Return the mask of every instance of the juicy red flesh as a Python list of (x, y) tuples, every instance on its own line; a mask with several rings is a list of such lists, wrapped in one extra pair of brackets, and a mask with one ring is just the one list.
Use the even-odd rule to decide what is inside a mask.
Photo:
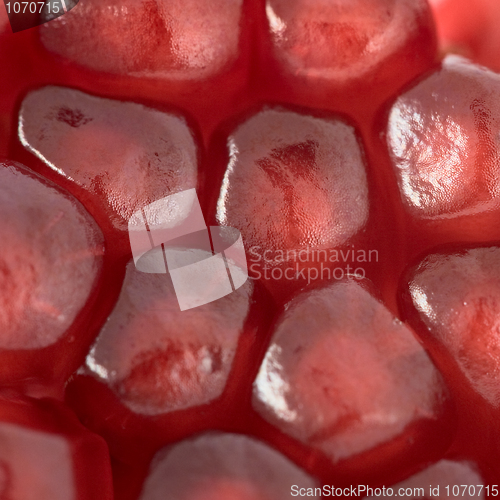
[[(71, 296), (77, 316), (54, 345), (38, 349), (29, 346), (29, 320), (19, 314), (23, 336), (2, 336), (0, 384), (31, 396), (60, 398), (66, 381), (65, 401), (89, 430), (85, 435), (99, 443), (97, 454), (82, 453), (82, 500), (110, 497), (109, 457), (96, 433), (106, 439), (112, 460), (115, 499), (164, 498), (171, 486), (153, 471), (179, 450), (191, 450), (193, 434), (210, 431), (241, 434), (269, 458), (269, 443), (286, 479), (262, 486), (253, 474), (232, 469), (226, 458), (209, 464), (209, 473), (194, 475), (192, 498), (288, 499), (292, 482), (350, 485), (365, 480), (374, 486), (400, 481), (400, 485), (428, 482), (444, 466), (452, 481), (458, 474), (485, 483), (499, 481), (496, 393), (496, 274), (474, 270), (483, 285), (462, 280), (478, 305), (469, 338), (461, 328), (445, 336), (431, 320), (424, 317), (410, 291), (414, 268), (403, 274), (408, 264), (440, 243), (452, 243), (449, 254), (463, 256), (462, 242), (484, 243), (498, 238), (497, 105), (494, 98), (498, 76), (471, 64), (449, 59), (439, 66), (434, 25), (429, 6), (422, 0), (315, 0), (311, 2), (268, 0), (197, 2), (82, 0), (71, 12), (41, 27), (12, 35), (0, 16), (0, 153), (58, 184), (83, 204), (103, 231), (106, 252), (76, 252), (102, 266), (99, 279), (82, 269), (76, 281), (60, 271), (59, 301), (68, 299), (67, 285), (76, 288), (81, 297)], [(168, 276), (142, 274), (131, 265), (126, 231), (129, 215), (160, 197), (196, 186), (207, 224), (226, 224), (242, 231), (250, 265), (255, 245), (271, 252), (269, 267), (283, 272), (292, 258), (292, 271), (308, 271), (293, 278), (256, 279), (228, 297), (189, 312), (177, 311)], [(336, 296), (345, 282), (321, 272), (322, 266), (348, 274), (361, 272), (373, 285), (349, 281), (354, 290)], [(443, 298), (466, 324), (469, 312), (461, 313), (455, 294), (445, 289)], [(180, 463), (172, 481), (190, 478), (190, 465)], [(13, 412), (12, 423), (23, 426), (30, 409)], [(19, 263), (28, 261), (29, 238), (24, 235)], [(68, 243), (52, 242), (56, 252), (77, 241), (68, 230)], [(20, 214), (31, 213), (28, 196), (18, 204)], [(48, 414), (58, 419), (60, 403), (48, 403)], [(281, 406), (285, 398), (297, 420), (291, 422)], [(54, 305), (44, 304), (40, 314), (54, 318)], [(4, 299), (25, 305), (16, 289)], [(11, 236), (10, 218), (1, 237)], [(251, 277), (268, 262), (261, 258)], [(316, 295), (328, 295), (323, 307)], [(400, 174), (413, 161), (407, 178)], [(21, 285), (30, 277), (18, 272)], [(256, 460), (260, 470), (270, 462)], [(306, 262), (297, 255), (306, 249)]]

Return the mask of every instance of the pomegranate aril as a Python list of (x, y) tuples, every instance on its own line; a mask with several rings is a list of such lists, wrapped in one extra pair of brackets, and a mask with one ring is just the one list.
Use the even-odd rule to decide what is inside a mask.
[[(228, 138), (229, 158), (217, 206), (217, 219), (220, 224), (238, 228), (241, 232), (249, 255), (250, 271), (274, 291), (284, 287), (286, 294), (302, 283), (298, 267), (333, 267), (328, 257), (320, 264), (312, 255), (318, 251), (345, 245), (364, 228), (368, 218), (369, 207), (368, 188), (362, 149), (357, 139), (354, 128), (338, 120), (326, 120), (279, 109), (265, 109), (242, 124)], [(320, 276), (331, 277), (331, 269), (325, 269)], [(274, 267), (280, 271), (273, 274)]]
[[(452, 496), (467, 499), (472, 499), (474, 498), (483, 499), (487, 497), (487, 491), (484, 487), (484, 482), (473, 464), (466, 462), (462, 462), (447, 460), (443, 460), (435, 464), (416, 474), (410, 478), (392, 487), (394, 493), (400, 492), (402, 488), (405, 493), (405, 498), (414, 499), (420, 498), (447, 499)], [(374, 496), (366, 498), (373, 499), (378, 497)]]
[[(38, 370), (34, 367), (44, 365), (47, 370), (52, 371), (60, 364), (50, 360), (50, 353), (42, 350), (61, 341), (75, 342), (73, 347), (91, 341), (86, 333), (79, 335), (75, 329), (83, 328), (83, 324), (74, 325), (96, 290), (101, 270), (104, 247), (102, 234), (96, 224), (80, 204), (71, 196), (21, 165), (13, 162), (1, 162), (0, 167), (0, 203), (2, 215), (0, 232), (3, 243), (0, 255), (0, 320), (1, 332), (0, 339), (1, 357), (0, 379), (32, 378)], [(34, 365), (29, 360), (31, 356), (38, 357)], [(69, 362), (70, 356), (62, 362)], [(71, 331), (72, 339), (67, 339)]]
[(408, 294), (420, 319), (428, 329), (428, 335), (442, 346), (450, 359), (458, 368), (475, 391), (496, 408), (500, 408), (500, 337), (498, 330), (500, 319), (500, 248), (491, 247), (466, 250), (453, 253), (433, 254), (425, 258), (411, 273), (408, 283)]
[[(4, 349), (40, 349), (55, 343), (62, 337), (86, 302), (95, 285), (102, 264), (103, 244), (101, 232), (78, 202), (21, 165), (3, 161), (0, 167), (0, 200), (2, 216), (1, 232), (3, 244), (0, 260), (2, 270), (0, 323), (1, 327), (0, 347)], [(57, 263), (58, 272), (54, 273), (54, 263)]]
[(98, 337), (87, 359), (87, 370), (112, 389), (124, 405), (140, 415), (155, 415), (206, 404), (220, 396), (225, 387), (235, 354), (238, 342), (249, 307), (252, 286), (249, 282), (237, 291), (217, 301), (194, 309), (181, 312), (171, 280), (164, 274), (155, 275), (138, 272), (130, 262), (118, 303)]
[(160, 451), (155, 458), (139, 500), (161, 500), (168, 494), (168, 498), (172, 500), (263, 500), (280, 500), (290, 497), (290, 488), (294, 483), (306, 488), (313, 488), (318, 485), (313, 479), (282, 455), (257, 440), (242, 435), (214, 433), (200, 436)]
[[(418, 446), (435, 438), (446, 419), (447, 391), (439, 374), (410, 329), (398, 320), (358, 282), (351, 280), (303, 293), (289, 303), (276, 325), (271, 343), (254, 384), (254, 408), (268, 421), (290, 436), (327, 455), (335, 463), (352, 459), (345, 469), (356, 471), (356, 457), (365, 453), (367, 458), (358, 474), (374, 473), (390, 474), (390, 463), (400, 462), (402, 450), (388, 447), (384, 453), (383, 446), (398, 440), (405, 441), (407, 448), (403, 451), (407, 456), (414, 453), (408, 443), (417, 442)], [(438, 439), (433, 444), (438, 447), (447, 445)], [(432, 424), (426, 429), (418, 423)]]
[(265, 25), (260, 31), (260, 71), (255, 83), (263, 87), (263, 91), (268, 98), (280, 100), (285, 86), (288, 99), (295, 103), (345, 112), (352, 116), (365, 120), (387, 99), (411, 79), (435, 64), (436, 44), (431, 11), (425, 0), (315, 0), (307, 2), (300, 0), (267, 0)]
[(494, 237), (497, 233), (495, 221), (500, 207), (500, 183), (498, 131), (500, 126), (500, 109), (495, 96), (500, 89), (500, 76), (457, 56), (448, 56), (443, 62), (441, 69), (398, 98), (390, 112), (388, 131), (388, 143), (404, 207), (415, 223), (431, 228), (438, 238), (479, 241)]
[(30, 93), (23, 102), (20, 113), (19, 126), (20, 139), (25, 147), (36, 155), (48, 166), (85, 189), (91, 205), (104, 211), (105, 217), (95, 216), (104, 226), (111, 222), (115, 229), (126, 231), (129, 219), (135, 211), (164, 196), (197, 186), (197, 148), (192, 134), (183, 118), (155, 110), (136, 103), (115, 101), (91, 96), (71, 89), (58, 87), (47, 87)]
[(268, 0), (265, 8), (276, 53), (278, 57), (292, 74), (343, 82), (361, 78), (378, 66), (405, 44), (418, 28), (419, 19), (427, 8), (426, 2), (419, 0), (394, 1), (386, 0), (337, 0), (333, 1), (317, 0), (306, 2), (302, 0)]
[(239, 26), (243, 0), (213, 0), (207, 4), (194, 1), (149, 0), (141, 2), (134, 0), (86, 0), (66, 15), (41, 27), (41, 39), (47, 50), (94, 70), (134, 76), (185, 80), (206, 78), (220, 71), (236, 59), (238, 54)]

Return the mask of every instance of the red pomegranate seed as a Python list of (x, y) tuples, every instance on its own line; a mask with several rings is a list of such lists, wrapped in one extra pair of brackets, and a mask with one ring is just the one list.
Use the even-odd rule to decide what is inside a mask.
[(74, 363), (70, 356), (66, 358), (62, 357), (56, 362), (51, 358), (56, 352), (63, 353), (67, 342), (72, 343), (76, 353), (88, 340), (88, 334), (77, 330), (85, 328), (80, 315), (89, 313), (87, 305), (95, 293), (101, 271), (104, 248), (102, 234), (94, 222), (79, 203), (68, 194), (23, 166), (13, 162), (0, 162), (0, 202), (2, 215), (0, 232), (3, 243), (0, 259), (0, 334), (1, 360), (0, 377), (3, 382), (7, 380), (32, 380), (41, 375), (40, 370), (53, 382), (52, 378), (64, 365)]
[(254, 407), (267, 420), (283, 432), (313, 448), (320, 450), (335, 463), (352, 459), (352, 467), (356, 468), (356, 456), (372, 451), (371, 462), (364, 462), (360, 475), (385, 466), (385, 475), (390, 470), (387, 461), (398, 462), (402, 450), (393, 450), (383, 460), (380, 446), (401, 438), (406, 443), (404, 453), (410, 453), (411, 443), (435, 439), (433, 433), (427, 433), (413, 424), (425, 422), (434, 423), (442, 418), (447, 391), (438, 372), (410, 329), (398, 320), (360, 284), (352, 280), (301, 294), (287, 305), (275, 328), (271, 343), (254, 384)]
[(155, 458), (139, 500), (161, 500), (167, 495), (170, 500), (274, 500), (289, 499), (291, 486), (300, 484), (303, 488), (313, 488), (317, 486), (312, 478), (287, 459), (274, 450), (254, 439), (242, 435), (213, 433), (200, 436), (160, 451)]
[[(127, 230), (128, 220), (135, 211), (165, 195), (196, 187), (197, 179), (197, 149), (191, 132), (182, 118), (129, 102), (122, 102), (94, 97), (71, 89), (55, 87), (47, 87), (29, 94), (23, 102), (20, 114), (19, 131), (22, 144), (50, 167), (88, 191), (92, 204), (100, 207), (105, 213), (104, 225), (112, 223), (115, 228), (123, 231)], [(99, 222), (104, 218), (97, 215)]]
[(500, 408), (500, 336), (498, 332), (498, 324), (500, 320), (500, 249), (495, 247), (473, 249), (449, 254), (433, 254), (425, 258), (416, 268), (410, 278), (408, 285), (409, 294), (421, 319), (428, 329), (431, 336), (441, 344), (476, 392), (496, 408)]
[(252, 287), (250, 283), (224, 298), (197, 308), (181, 312), (171, 280), (164, 274), (149, 274), (138, 272), (130, 262), (118, 303), (99, 336), (87, 359), (87, 370), (113, 390), (124, 405), (140, 415), (155, 415), (206, 404), (220, 396), (225, 387), (235, 354), (239, 338), (248, 311)]
[[(101, 232), (78, 202), (21, 165), (10, 162), (2, 162), (0, 169), (0, 200), (2, 215), (1, 233), (3, 244), (1, 260), (1, 295), (0, 322), (1, 326), (0, 345), (3, 349), (37, 349), (46, 347), (56, 342), (62, 337), (86, 302), (95, 285), (102, 263), (103, 245)], [(54, 273), (53, 263), (57, 263), (58, 272)]]
[(498, 217), (500, 181), (498, 166), (499, 157), (497, 133), (499, 125), (500, 109), (495, 97), (500, 87), (500, 76), (456, 56), (448, 56), (444, 61), (441, 69), (398, 98), (390, 113), (388, 129), (388, 142), (404, 206), (414, 220), (432, 225), (436, 232), (440, 230), (447, 234), (448, 239), (481, 241), (497, 233), (493, 220)]
[(291, 74), (343, 82), (362, 78), (400, 49), (417, 31), (422, 18), (428, 7), (423, 0), (410, 0), (395, 2), (388, 0), (381, 1), (365, 0), (339, 0), (333, 1), (317, 0), (310, 2), (304, 2), (300, 0), (268, 0), (266, 4), (266, 12), (276, 54)]
[(43, 26), (41, 30), (41, 40), (48, 50), (94, 70), (136, 76), (186, 80), (204, 78), (218, 72), (236, 59), (238, 54), (239, 26), (242, 4), (242, 0), (213, 0), (207, 4), (192, 0), (177, 2), (162, 0), (150, 0), (139, 2), (132, 0), (113, 1), (87, 0), (67, 14)]
[(279, 109), (265, 109), (238, 127), (228, 138), (229, 158), (217, 206), (217, 219), (220, 224), (238, 228), (241, 232), (249, 255), (250, 272), (272, 289), (283, 288), (288, 292), (307, 278), (299, 273), (301, 268), (316, 267), (315, 277), (325, 279), (333, 277), (331, 270), (322, 268), (333, 267), (327, 251), (320, 262), (318, 251), (345, 245), (365, 227), (369, 211), (368, 188), (362, 149), (352, 127), (338, 120), (326, 120)]
[(283, 101), (284, 94), (286, 101), (304, 105), (345, 112), (364, 121), (387, 99), (405, 84), (422, 72), (431, 68), (436, 61), (436, 41), (430, 8), (425, 0), (337, 0), (333, 1), (317, 0), (306, 2), (299, 0), (266, 0), (259, 33), (259, 67), (254, 81), (268, 99)]

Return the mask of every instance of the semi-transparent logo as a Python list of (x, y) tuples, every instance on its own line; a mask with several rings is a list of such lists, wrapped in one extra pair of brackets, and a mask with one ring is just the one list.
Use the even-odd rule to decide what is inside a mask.
[(37, 1), (12, 1), (4, 0), (5, 9), (6, 9), (11, 28), (14, 33), (38, 26), (55, 19), (63, 15), (68, 12), (77, 5), (79, 0), (59, 0)]
[(228, 227), (207, 227), (203, 215), (195, 189), (190, 189), (160, 199), (135, 212), (129, 221), (128, 228), (131, 247), (135, 266), (139, 271), (147, 273), (169, 273), (172, 280), (181, 311), (191, 309), (216, 300), (229, 294), (243, 285), (248, 277), (247, 263), (241, 234), (238, 230)]

